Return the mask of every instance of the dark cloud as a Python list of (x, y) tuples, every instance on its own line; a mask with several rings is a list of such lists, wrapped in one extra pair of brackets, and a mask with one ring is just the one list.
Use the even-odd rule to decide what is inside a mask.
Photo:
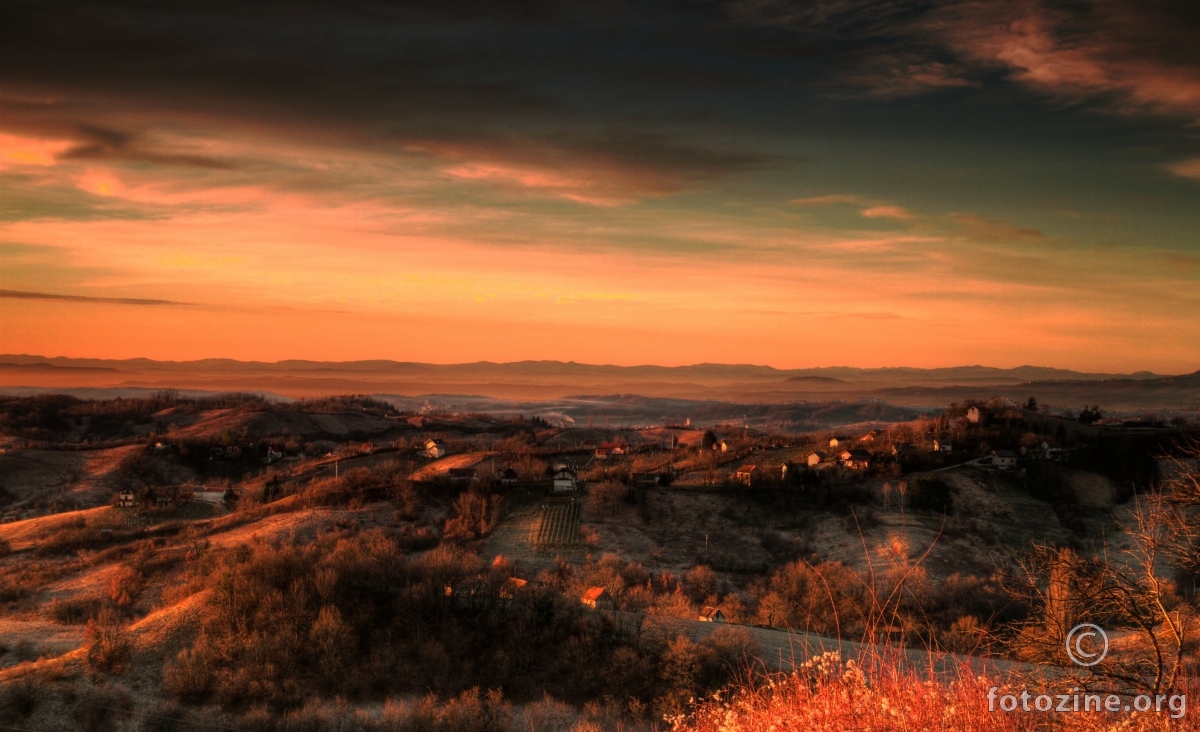
[(147, 163), (168, 167), (191, 167), (215, 170), (232, 170), (235, 166), (228, 162), (201, 155), (155, 150), (140, 143), (133, 134), (108, 129), (86, 126), (78, 131), (82, 141), (62, 154), (62, 159), (95, 160), (118, 160)]

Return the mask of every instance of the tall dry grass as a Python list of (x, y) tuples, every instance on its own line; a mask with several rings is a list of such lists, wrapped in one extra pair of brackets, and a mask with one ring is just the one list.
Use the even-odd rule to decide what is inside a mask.
[[(1070, 693), (1050, 677), (1025, 676), (1016, 672), (973, 668), (964, 661), (958, 668), (942, 675), (904, 661), (899, 653), (886, 649), (852, 660), (843, 660), (836, 651), (811, 658), (790, 674), (769, 677), (766, 681), (748, 681), (699, 702), (689, 715), (666, 719), (667, 728), (681, 732), (782, 732), (786, 730), (828, 730), (865, 732), (952, 730), (963, 732), (1139, 732), (1200, 729), (1200, 713), (1174, 719), (1165, 702), (1161, 713), (1054, 712), (1022, 711), (989, 711), (988, 692), (998, 686), (998, 696), (1028, 690), (1031, 695)], [(1174, 692), (1200, 701), (1200, 685), (1192, 680)]]

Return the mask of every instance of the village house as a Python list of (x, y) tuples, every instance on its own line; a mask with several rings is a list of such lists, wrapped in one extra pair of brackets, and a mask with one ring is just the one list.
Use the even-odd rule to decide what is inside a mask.
[(948, 441), (935, 439), (933, 442), (933, 450), (936, 452), (948, 453), (953, 451), (952, 443)]
[(135, 504), (135, 494), (130, 490), (121, 490), (118, 496), (118, 507), (132, 508)]
[(859, 438), (859, 442), (871, 443), (880, 438), (884, 435), (884, 431), (881, 429), (873, 429)]
[(1000, 469), (1009, 469), (1015, 467), (1017, 463), (1017, 455), (1014, 451), (1008, 450), (992, 450), (992, 465)]
[(756, 474), (757, 465), (747, 464), (738, 468), (735, 473), (735, 480), (746, 486), (750, 486)]
[(910, 456), (916, 454), (917, 450), (911, 443), (902, 442), (900, 443), (894, 443), (892, 447), (892, 454), (899, 457), (904, 456)]
[(726, 618), (719, 607), (709, 606), (705, 606), (700, 613), (698, 620), (702, 622), (718, 623), (722, 623), (726, 622)]
[(504, 600), (511, 600), (515, 598), (516, 594), (528, 584), (526, 580), (515, 577), (509, 577), (501, 587), (499, 593), (500, 598)]
[(807, 466), (811, 468), (815, 467), (827, 461), (828, 457), (825, 453), (817, 451), (808, 453), (806, 460)]
[(857, 470), (869, 468), (871, 461), (871, 457), (870, 453), (864, 450), (856, 449), (850, 449), (842, 452), (839, 456), (840, 461), (843, 466), (848, 468)]
[(519, 476), (516, 470), (512, 467), (508, 467), (497, 473), (497, 480), (502, 485), (512, 485), (519, 482)]
[(614, 610), (614, 604), (611, 596), (605, 588), (597, 587), (592, 587), (585, 592), (581, 598), (581, 603), (587, 607), (598, 610)]
[(445, 456), (447, 452), (445, 445), (441, 440), (426, 439), (424, 445), (424, 453), (426, 457), (435, 459)]
[(1042, 459), (1057, 461), (1065, 460), (1065, 450), (1057, 447), (1052, 447), (1047, 441), (1042, 441), (1040, 448)]
[(780, 466), (780, 477), (781, 481), (786, 481), (788, 475), (789, 467), (787, 463), (785, 463)]
[(974, 424), (979, 424), (983, 415), (978, 406), (972, 406), (967, 409), (966, 416), (968, 421)]
[(834, 436), (829, 439), (828, 444), (829, 448), (835, 448), (844, 443), (849, 442), (849, 438), (845, 436)]
[(576, 492), (578, 485), (577, 474), (569, 468), (563, 467), (555, 472), (552, 477), (552, 492), (556, 494), (571, 493)]

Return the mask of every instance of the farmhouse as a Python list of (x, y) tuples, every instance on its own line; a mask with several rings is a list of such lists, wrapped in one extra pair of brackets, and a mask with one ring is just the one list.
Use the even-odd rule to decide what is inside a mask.
[(828, 444), (829, 448), (835, 448), (842, 444), (849, 442), (850, 438), (843, 436), (834, 436), (829, 439)]
[(873, 429), (859, 438), (859, 442), (871, 443), (880, 438), (884, 435), (884, 431), (881, 429)]
[(818, 465), (827, 461), (828, 457), (824, 452), (815, 451), (808, 454), (806, 461), (807, 466), (811, 468), (818, 466)]
[(935, 440), (933, 442), (933, 450), (936, 452), (941, 452), (948, 453), (953, 451), (952, 443), (945, 440)]
[(516, 470), (511, 467), (509, 467), (497, 473), (497, 479), (500, 484), (505, 485), (511, 485), (519, 482), (519, 476)]
[(605, 455), (625, 455), (630, 453), (630, 446), (626, 443), (604, 442), (597, 449), (597, 457), (601, 451), (605, 451)]
[(441, 440), (426, 439), (424, 446), (424, 453), (426, 457), (435, 459), (445, 456), (447, 452), (445, 445)]
[(562, 493), (571, 493), (577, 491), (578, 483), (576, 473), (569, 468), (563, 467), (558, 470), (553, 474), (552, 481), (552, 492), (557, 494)]
[(135, 497), (133, 492), (129, 490), (123, 490), (119, 493), (118, 500), (118, 506), (130, 508), (134, 506), (135, 502)]
[(865, 469), (870, 467), (871, 459), (870, 453), (864, 450), (858, 449), (844, 450), (839, 456), (840, 461), (843, 466), (852, 469)]
[(581, 598), (581, 603), (585, 606), (593, 609), (602, 610), (614, 610), (614, 604), (611, 596), (605, 588), (597, 587), (592, 587), (585, 592)]
[(1017, 457), (1016, 453), (1010, 450), (992, 450), (992, 465), (1000, 469), (1007, 469), (1015, 467), (1017, 463)]
[(966, 413), (967, 420), (972, 423), (978, 424), (983, 416), (981, 410), (976, 406), (970, 406)]
[(735, 480), (746, 486), (750, 486), (756, 474), (757, 466), (752, 464), (748, 464), (740, 466), (735, 473)]
[(726, 622), (726, 618), (719, 607), (709, 606), (705, 606), (700, 613), (698, 620), (702, 622), (718, 623), (722, 623)]

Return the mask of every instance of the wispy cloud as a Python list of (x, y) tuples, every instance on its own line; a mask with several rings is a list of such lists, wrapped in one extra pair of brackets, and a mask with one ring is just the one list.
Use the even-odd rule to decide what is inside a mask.
[(1043, 2), (1010, 3), (999, 0), (977, 0), (944, 7), (933, 13), (922, 25), (923, 30), (944, 41), (948, 47), (966, 59), (1004, 69), (1014, 81), (1068, 103), (1093, 100), (1121, 113), (1145, 112), (1179, 116), (1200, 122), (1200, 66), (1194, 53), (1194, 29), (1147, 3), (1117, 1), (1057, 7)]
[(820, 196), (796, 199), (792, 199), (791, 203), (795, 205), (806, 206), (821, 206), (843, 204), (855, 204), (863, 202), (863, 197), (850, 194), (830, 194)]
[(915, 215), (903, 207), (891, 205), (881, 205), (867, 208), (860, 211), (860, 215), (865, 218), (874, 219), (880, 218), (907, 221), (914, 219)]
[(977, 240), (992, 241), (1042, 242), (1049, 241), (1049, 237), (1039, 230), (1029, 227), (1021, 227), (1005, 221), (986, 217), (971, 213), (954, 213), (946, 217), (961, 230)]
[(36, 300), (59, 301), (78, 303), (112, 304), (142, 306), (191, 306), (192, 303), (158, 299), (86, 296), (11, 290), (0, 290), (0, 298), (5, 299)]
[(1168, 170), (1175, 175), (1196, 180), (1200, 180), (1200, 158), (1196, 158), (1175, 163), (1168, 166)]

